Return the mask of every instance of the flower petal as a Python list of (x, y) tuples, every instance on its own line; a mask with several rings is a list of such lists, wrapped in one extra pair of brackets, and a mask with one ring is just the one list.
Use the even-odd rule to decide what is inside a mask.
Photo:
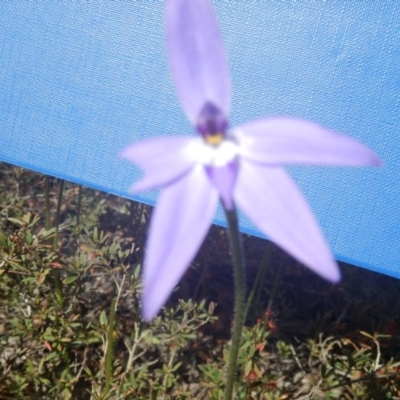
[(176, 89), (183, 107), (191, 122), (195, 125), (201, 110), (207, 102), (214, 104), (227, 116), (230, 108), (230, 78), (227, 58), (211, 2), (207, 0), (167, 0), (166, 9), (166, 18), (167, 40), (170, 66)]
[(195, 163), (192, 153), (188, 150), (191, 146), (195, 138), (180, 136), (169, 136), (167, 137), (157, 137), (143, 140), (130, 145), (121, 151), (119, 156), (136, 164), (143, 169), (145, 174), (143, 178), (137, 182), (131, 190), (133, 192), (140, 192), (164, 186), (183, 175), (193, 167)]
[(144, 288), (142, 297), (143, 307), (143, 315), (146, 320), (151, 320), (161, 308), (193, 259), (210, 227), (214, 216), (218, 200), (218, 193), (209, 181), (204, 169), (201, 165), (197, 165), (193, 170), (181, 179), (166, 188), (161, 192), (158, 202), (151, 219), (143, 274)]
[(337, 282), (340, 278), (340, 272), (309, 206), (304, 197), (290, 178), (283, 169), (275, 167), (267, 167), (254, 163), (243, 161), (240, 166), (237, 184), (235, 192), (235, 199), (238, 205), (248, 216), (253, 223), (266, 235), (283, 249), (322, 277), (332, 282)]
[(234, 206), (233, 197), (233, 193), (237, 177), (238, 169), (238, 162), (239, 161), (235, 160), (224, 166), (215, 167), (215, 166), (210, 167), (206, 167), (206, 171), (210, 180), (218, 191), (226, 209), (232, 210)]
[(380, 165), (380, 160), (370, 149), (348, 136), (330, 131), (310, 121), (292, 118), (268, 118), (250, 122), (235, 129), (233, 134), (239, 142), (242, 155), (250, 160), (269, 165), (298, 164), (343, 165), (353, 166)]

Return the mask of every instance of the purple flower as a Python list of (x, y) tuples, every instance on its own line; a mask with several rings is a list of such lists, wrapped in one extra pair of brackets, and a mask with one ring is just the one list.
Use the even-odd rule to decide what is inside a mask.
[(197, 136), (169, 136), (153, 138), (134, 143), (123, 150), (119, 155), (143, 168), (144, 176), (133, 188), (132, 192), (162, 188), (150, 225), (143, 275), (143, 315), (146, 320), (152, 319), (163, 305), (196, 254), (212, 222), (219, 198), (227, 210), (237, 205), (261, 231), (288, 253), (327, 280), (337, 282), (340, 278), (340, 272), (306, 200), (281, 166), (287, 164), (347, 165), (354, 166), (379, 165), (380, 161), (373, 152), (353, 139), (326, 129), (312, 122), (294, 118), (273, 117), (256, 120), (234, 128), (229, 128), (227, 119), (230, 107), (230, 80), (227, 59), (210, 0), (166, 0), (166, 25), (169, 60), (175, 86), (184, 110), (198, 132)]

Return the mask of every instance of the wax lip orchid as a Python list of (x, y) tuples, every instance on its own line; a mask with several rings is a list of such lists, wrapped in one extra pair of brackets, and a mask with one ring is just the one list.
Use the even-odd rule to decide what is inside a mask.
[(143, 274), (143, 315), (146, 320), (152, 319), (163, 305), (196, 254), (212, 222), (219, 199), (228, 211), (237, 205), (262, 232), (295, 258), (327, 280), (337, 282), (340, 278), (340, 272), (306, 200), (281, 166), (288, 164), (346, 165), (351, 166), (380, 165), (380, 160), (373, 152), (350, 137), (330, 131), (312, 122), (295, 118), (273, 117), (252, 121), (235, 128), (229, 128), (227, 119), (230, 107), (230, 79), (227, 58), (211, 3), (207, 0), (166, 0), (166, 27), (169, 61), (176, 89), (184, 110), (198, 132), (197, 136), (173, 136), (157, 137), (137, 142), (124, 149), (119, 155), (143, 168), (144, 176), (133, 188), (132, 192), (162, 188), (150, 225)]

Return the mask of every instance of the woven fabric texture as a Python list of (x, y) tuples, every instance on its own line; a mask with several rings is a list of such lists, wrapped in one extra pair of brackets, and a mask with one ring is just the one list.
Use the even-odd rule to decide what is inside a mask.
[[(228, 53), (233, 83), (233, 97), (230, 122), (233, 126), (258, 117), (273, 115), (291, 115), (312, 120), (358, 139), (375, 151), (384, 160), (384, 168), (367, 168), (293, 167), (288, 169), (308, 199), (337, 259), (400, 278), (400, 52), (400, 2), (393, 0), (380, 1), (328, 0), (216, 0), (214, 4)], [(118, 152), (128, 144), (145, 137), (163, 134), (194, 133), (178, 102), (167, 66), (163, 13), (164, 3), (158, 0), (40, 1), (2, 0), (0, 6), (0, 160), (130, 198), (129, 187), (142, 175), (138, 169), (117, 157)], [(244, 232), (259, 235), (255, 227), (242, 216), (241, 227)], [(133, 198), (153, 205), (158, 193), (147, 193)], [(215, 222), (224, 225), (222, 214), (218, 211)]]

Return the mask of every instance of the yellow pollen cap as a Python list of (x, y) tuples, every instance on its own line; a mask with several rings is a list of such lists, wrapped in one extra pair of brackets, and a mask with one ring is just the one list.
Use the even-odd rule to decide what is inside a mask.
[(207, 143), (213, 145), (217, 145), (221, 143), (223, 141), (224, 137), (222, 133), (219, 133), (215, 134), (205, 135), (205, 139)]

